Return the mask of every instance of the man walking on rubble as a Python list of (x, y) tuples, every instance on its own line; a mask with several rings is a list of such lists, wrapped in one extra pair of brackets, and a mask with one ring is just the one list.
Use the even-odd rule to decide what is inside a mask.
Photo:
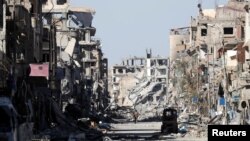
[(139, 114), (136, 109), (133, 113), (134, 122), (136, 125), (137, 121)]

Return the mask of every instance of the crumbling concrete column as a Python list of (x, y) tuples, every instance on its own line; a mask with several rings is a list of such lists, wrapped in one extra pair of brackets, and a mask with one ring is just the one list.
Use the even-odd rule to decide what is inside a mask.
[(88, 31), (85, 31), (85, 41), (88, 43), (90, 43), (90, 38), (91, 40), (90, 34), (90, 30), (86, 30)]
[(126, 69), (123, 69), (123, 74), (126, 74)]

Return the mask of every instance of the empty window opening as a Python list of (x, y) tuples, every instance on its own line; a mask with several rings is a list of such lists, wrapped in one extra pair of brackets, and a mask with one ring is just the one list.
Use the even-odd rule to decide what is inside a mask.
[(224, 33), (225, 35), (229, 35), (233, 34), (233, 28), (231, 27), (225, 27), (224, 29)]
[(91, 62), (90, 66), (91, 65), (92, 66), (96, 66), (96, 62)]
[(162, 75), (166, 75), (166, 69), (163, 69), (159, 70), (160, 74)]
[(122, 74), (123, 73), (123, 69), (118, 69), (118, 73)]
[(49, 62), (50, 57), (48, 53), (44, 53), (42, 56), (43, 63), (44, 62)]
[(131, 69), (126, 69), (126, 73), (135, 73), (135, 69), (133, 68), (129, 68)]
[(245, 38), (245, 29), (242, 25), (241, 30), (241, 38)]
[(66, 0), (57, 0), (57, 4), (59, 5), (63, 5), (68, 1)]
[(167, 65), (167, 60), (158, 60), (158, 63), (161, 67), (163, 65)]
[(207, 36), (207, 29), (201, 29), (201, 36)]
[(151, 60), (151, 65), (149, 66), (155, 66), (156, 63), (155, 60)]
[(151, 75), (155, 75), (155, 70), (153, 69), (151, 69)]

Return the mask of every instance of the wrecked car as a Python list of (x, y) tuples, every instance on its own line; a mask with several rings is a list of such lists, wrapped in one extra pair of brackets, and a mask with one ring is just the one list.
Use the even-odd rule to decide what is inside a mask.
[(167, 108), (163, 110), (162, 121), (161, 129), (161, 133), (167, 134), (174, 133), (178, 133), (178, 129), (177, 116), (177, 110), (176, 110), (173, 108)]

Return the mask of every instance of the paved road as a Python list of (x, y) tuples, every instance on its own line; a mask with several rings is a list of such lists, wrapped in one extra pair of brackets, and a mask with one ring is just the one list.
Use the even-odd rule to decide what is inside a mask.
[(112, 130), (108, 132), (108, 136), (112, 138), (113, 141), (125, 141), (150, 140), (159, 141), (163, 140), (172, 141), (207, 141), (207, 139), (206, 138), (202, 138), (184, 137), (180, 137), (180, 135), (162, 135), (160, 132), (161, 122), (141, 122), (135, 123), (131, 122), (129, 123), (115, 124), (111, 124), (113, 128)]

